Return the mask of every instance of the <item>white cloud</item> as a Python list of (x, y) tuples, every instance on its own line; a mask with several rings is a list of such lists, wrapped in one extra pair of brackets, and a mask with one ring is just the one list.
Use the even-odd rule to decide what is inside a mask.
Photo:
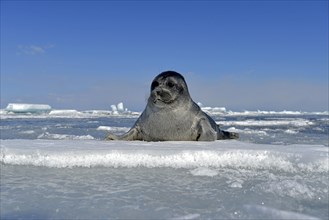
[(18, 50), (18, 55), (40, 55), (46, 53), (46, 51), (54, 47), (54, 45), (39, 46), (37, 45), (19, 45), (17, 46)]

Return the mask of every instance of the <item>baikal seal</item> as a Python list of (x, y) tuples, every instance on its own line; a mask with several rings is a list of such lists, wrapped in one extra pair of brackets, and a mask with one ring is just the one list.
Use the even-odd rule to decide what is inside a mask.
[(201, 109), (192, 99), (190, 96), (186, 82), (182, 75), (173, 71), (165, 71), (156, 76), (151, 85), (151, 92), (145, 109), (137, 120), (133, 127), (125, 134), (118, 136), (110, 133), (105, 140), (124, 140), (131, 141), (135, 140), (148, 141), (212, 141), (226, 139), (236, 139), (240, 136), (237, 133), (221, 130), (212, 118), (204, 112)]

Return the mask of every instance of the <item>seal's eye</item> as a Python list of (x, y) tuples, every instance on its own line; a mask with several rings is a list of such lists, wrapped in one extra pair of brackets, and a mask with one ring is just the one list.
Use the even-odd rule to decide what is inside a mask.
[(159, 83), (157, 81), (153, 81), (155, 82), (152, 82), (151, 86), (151, 90), (152, 90), (159, 86)]
[(172, 82), (170, 80), (167, 84), (168, 87), (171, 88), (175, 86), (176, 85)]

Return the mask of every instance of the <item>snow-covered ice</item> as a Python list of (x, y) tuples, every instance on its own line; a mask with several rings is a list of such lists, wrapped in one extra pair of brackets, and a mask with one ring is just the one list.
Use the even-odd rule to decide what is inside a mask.
[(140, 113), (130, 111), (119, 103), (114, 109), (81, 111), (75, 110), (53, 109), (49, 112), (24, 112), (16, 113), (0, 109), (1, 148), (0, 153), (1, 175), (0, 193), (1, 200), (0, 219), (176, 219), (328, 219), (328, 211), (329, 164), (328, 148), (329, 112), (296, 112), (252, 111), (234, 112), (221, 108), (201, 107), (206, 111), (221, 125), (223, 129), (240, 133), (240, 139), (209, 142), (148, 142), (136, 141), (132, 142), (118, 141), (109, 142), (103, 141), (109, 131), (118, 134), (128, 131), (135, 122)]
[[(110, 142), (91, 140), (51, 140), (1, 140), (0, 161), (2, 165), (2, 198), (1, 215), (5, 218), (46, 218), (125, 218), (191, 218), (286, 218), (309, 219), (326, 218), (328, 209), (328, 148), (320, 145), (296, 145), (284, 146), (245, 143), (238, 141), (194, 142), (132, 142), (118, 141)], [(37, 208), (32, 205), (37, 204)]]
[[(202, 167), (223, 168), (236, 168), (256, 170), (265, 170), (264, 169), (295, 173), (302, 172), (328, 172), (328, 167), (327, 148), (322, 146), (308, 145), (300, 145), (282, 146), (253, 144), (236, 141), (196, 142), (161, 142), (151, 143), (138, 141), (134, 142), (116, 141), (109, 142), (99, 141), (88, 141), (89, 137), (78, 138), (86, 141), (70, 141), (76, 138), (66, 137), (65, 141), (37, 140), (2, 140), (1, 145), (0, 162), (4, 164), (17, 165), (27, 165), (53, 167), (57, 168), (74, 167), (142, 167), (153, 168), (157, 167), (186, 168), (198, 168)], [(55, 139), (64, 139), (65, 135), (60, 138)], [(49, 139), (53, 139), (51, 135)]]
[(5, 110), (9, 112), (18, 113), (37, 113), (50, 112), (52, 108), (51, 107), (51, 106), (44, 104), (29, 104), (13, 103), (9, 103)]
[(129, 114), (133, 113), (126, 108), (124, 108), (124, 104), (121, 102), (116, 105), (111, 105), (112, 113), (112, 114), (116, 115), (125, 114)]
[(217, 121), (217, 125), (218, 124), (225, 126), (266, 126), (264, 127), (273, 126), (287, 126), (300, 127), (312, 125), (312, 124), (313, 123), (308, 120), (297, 118), (293, 118), (295, 119), (274, 120), (254, 120), (234, 121)]

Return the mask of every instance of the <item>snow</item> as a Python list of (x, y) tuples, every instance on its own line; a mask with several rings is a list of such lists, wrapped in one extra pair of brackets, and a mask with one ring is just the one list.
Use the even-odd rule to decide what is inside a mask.
[[(1, 208), (3, 218), (44, 218), (43, 213), (54, 218), (67, 219), (94, 218), (155, 219), (164, 217), (172, 219), (226, 218), (247, 219), (319, 219), (327, 216), (328, 182), (326, 176), (329, 170), (328, 148), (321, 145), (285, 145), (255, 144), (237, 141), (193, 142), (141, 142), (115, 141), (111, 142), (92, 140), (68, 140), (66, 136), (64, 140), (1, 140), (0, 162), (2, 166), (2, 201), (6, 201)], [(18, 178), (19, 184), (10, 184)], [(35, 210), (31, 204), (39, 204)]]
[(219, 174), (216, 170), (205, 167), (200, 167), (195, 169), (194, 169), (190, 171), (191, 174), (195, 176), (208, 176), (210, 177), (215, 176)]
[(299, 132), (294, 130), (288, 129), (284, 131), (286, 132), (284, 133), (291, 134), (296, 134)]
[(117, 108), (119, 112), (121, 112), (125, 111), (124, 107), (122, 102), (121, 102), (117, 104)]
[(180, 216), (172, 219), (175, 220), (185, 220), (196, 219), (200, 218), (200, 214), (196, 213), (194, 214), (190, 214), (182, 216)]
[(226, 114), (234, 116), (251, 116), (270, 115), (329, 115), (329, 113), (328, 111), (318, 112), (312, 112), (294, 111), (285, 111), (287, 110), (281, 111), (264, 111), (260, 110), (256, 111), (249, 111), (245, 110), (247, 111), (236, 112), (232, 111), (227, 111)]
[[(253, 144), (236, 141), (220, 141), (200, 143), (201, 142), (161, 142), (153, 143), (137, 141), (133, 142), (117, 141), (109, 142), (88, 140), (92, 138), (87, 136), (83, 136), (79, 138), (85, 140), (82, 142), (73, 137), (71, 141), (65, 136), (62, 141), (40, 140), (1, 140), (1, 147), (0, 162), (4, 164), (19, 165), (27, 165), (53, 167), (61, 168), (68, 167), (144, 167), (149, 168), (160, 167), (183, 168), (224, 168), (233, 167), (241, 169), (260, 170), (268, 169), (294, 173), (303, 172), (328, 172), (328, 165), (327, 150), (322, 146), (307, 145), (289, 146), (285, 146)], [(199, 175), (206, 172), (213, 176), (215, 173), (202, 170), (199, 170), (194, 174)], [(61, 139), (55, 135), (55, 139)]]
[(225, 126), (267, 126), (265, 127), (272, 126), (284, 126), (303, 127), (308, 126), (314, 124), (310, 121), (305, 119), (293, 119), (287, 120), (254, 120), (234, 121), (219, 121), (215, 123)]
[(59, 134), (54, 134), (47, 132), (45, 132), (38, 136), (38, 139), (44, 139), (61, 140), (92, 140), (95, 138), (90, 135), (77, 135)]
[(265, 131), (261, 130), (255, 130), (247, 128), (245, 129), (238, 129), (234, 127), (231, 127), (226, 130), (230, 132), (235, 132), (240, 134), (244, 133), (242, 134), (253, 134), (261, 136), (266, 136), (269, 134)]
[(201, 103), (199, 102), (197, 103), (204, 112), (211, 114), (226, 114), (227, 112), (226, 108), (224, 107), (206, 107)]
[(27, 104), (13, 103), (9, 103), (5, 110), (9, 112), (18, 113), (37, 113), (48, 112), (52, 109), (51, 106), (43, 104)]
[(130, 110), (129, 112), (127, 108), (125, 110), (123, 103), (121, 102), (116, 105), (112, 105), (111, 104), (112, 114), (116, 115), (127, 114), (131, 114)]
[[(14, 118), (86, 118), (105, 117), (116, 116), (120, 117), (124, 116), (125, 117), (129, 116), (134, 118), (139, 116), (142, 113), (128, 110), (129, 109), (125, 108), (123, 102), (121, 102), (116, 105), (111, 105), (111, 110), (91, 110), (81, 111), (73, 109), (67, 110), (69, 109), (52, 109), (49, 105), (31, 104), (20, 104), (12, 103), (7, 105), (6, 109), (0, 109), (0, 115), (1, 119)], [(14, 114), (18, 112), (20, 114)]]
[(228, 110), (224, 107), (214, 107), (204, 106), (201, 102), (197, 102), (201, 109), (207, 113), (215, 115), (222, 115), (241, 116), (253, 116), (258, 115), (256, 116), (265, 115), (310, 115), (308, 114), (315, 115), (329, 115), (329, 111), (319, 112), (312, 112), (294, 111), (286, 111), (288, 110), (280, 111), (266, 111), (262, 110), (252, 111), (247, 110), (243, 111), (238, 111), (240, 112)]
[[(91, 110), (87, 111), (69, 110), (55, 110), (51, 113), (21, 114), (0, 110), (1, 120), (0, 164), (1, 168), (0, 201), (0, 219), (175, 219), (328, 219), (328, 183), (329, 157), (327, 136), (328, 138), (328, 115), (309, 115), (301, 112), (291, 115), (286, 112), (282, 115), (258, 113), (255, 117), (252, 112), (248, 115), (233, 116), (227, 111), (216, 109), (214, 119), (226, 123), (228, 130), (240, 133), (240, 139), (209, 142), (184, 142), (102, 141), (109, 131), (116, 134), (128, 131), (135, 122), (138, 115), (128, 111), (114, 115), (111, 110)], [(125, 109), (123, 105), (115, 105), (117, 111)]]
[[(114, 104), (110, 105), (111, 110), (88, 110), (84, 111), (74, 110), (75, 109), (69, 110), (53, 109), (48, 105), (42, 104), (25, 104), (11, 103), (4, 109), (0, 109), (0, 115), (2, 119), (9, 118), (60, 118), (58, 117), (67, 118), (89, 118), (96, 117), (123, 116), (138, 117), (142, 112), (131, 111), (124, 107), (124, 102), (119, 102), (118, 104)], [(228, 110), (224, 107), (210, 107), (204, 106), (201, 102), (196, 103), (200, 106), (203, 111), (211, 115), (228, 116), (240, 116), (281, 115), (297, 116), (304, 115), (329, 115), (329, 111), (321, 112), (313, 112), (291, 111), (248, 111), (236, 112)], [(243, 123), (257, 123), (252, 121), (246, 121)], [(299, 122), (295, 122), (296, 126), (299, 126)], [(224, 124), (230, 126), (235, 124)], [(278, 122), (283, 123), (287, 124), (287, 122)], [(25, 113), (24, 116), (20, 113)], [(15, 113), (19, 113), (21, 114), (13, 114)], [(271, 123), (269, 122), (263, 122), (266, 123)], [(244, 126), (243, 124), (240, 125)]]
[(82, 114), (82, 113), (76, 110), (53, 110), (48, 114), (51, 116), (71, 116), (75, 117), (73, 116), (78, 116)]
[(111, 105), (112, 112), (118, 114), (117, 106), (115, 105)]
[(107, 131), (116, 132), (127, 132), (131, 129), (130, 128), (126, 127), (116, 127), (104, 126), (100, 126), (96, 129), (99, 130)]
[(314, 217), (293, 212), (285, 211), (267, 207), (262, 206), (258, 205), (244, 205), (245, 209), (254, 214), (256, 219), (261, 219), (261, 216), (271, 216), (273, 220), (274, 219), (283, 219), (292, 220), (290, 219), (299, 220), (306, 220), (304, 219), (313, 220), (319, 220), (319, 218)]

